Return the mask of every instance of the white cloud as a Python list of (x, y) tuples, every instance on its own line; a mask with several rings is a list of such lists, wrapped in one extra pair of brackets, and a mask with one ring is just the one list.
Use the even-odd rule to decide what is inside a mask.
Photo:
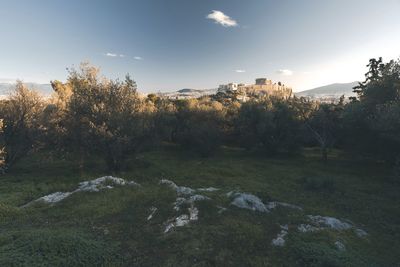
[(278, 74), (286, 76), (290, 76), (293, 75), (293, 71), (286, 69), (280, 69), (276, 71)]
[(126, 56), (123, 54), (112, 53), (108, 52), (108, 53), (103, 54), (108, 57), (118, 57), (123, 58)]
[(209, 19), (216, 21), (214, 22), (221, 25), (224, 27), (233, 27), (238, 26), (238, 23), (234, 20), (220, 11), (216, 10), (211, 10), (213, 11), (209, 14), (208, 14), (206, 18)]
[(237, 70), (235, 70), (235, 72), (240, 73), (244, 73), (247, 71), (239, 69)]
[(135, 56), (134, 59), (137, 60), (142, 60), (143, 58), (139, 56)]
[(116, 57), (119, 55), (117, 54), (108, 52), (108, 53), (105, 54), (105, 56), (110, 57)]

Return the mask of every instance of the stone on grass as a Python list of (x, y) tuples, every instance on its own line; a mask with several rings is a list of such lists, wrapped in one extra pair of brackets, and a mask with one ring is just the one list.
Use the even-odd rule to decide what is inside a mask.
[(74, 191), (82, 191), (97, 192), (101, 190), (106, 188), (111, 189), (116, 185), (121, 185), (121, 186), (129, 184), (132, 185), (139, 185), (135, 183), (128, 182), (124, 179), (111, 176), (105, 176), (96, 179), (79, 183), (79, 186), (77, 190)]
[(182, 186), (178, 186), (173, 182), (169, 180), (165, 179), (161, 179), (163, 180), (160, 180), (160, 184), (164, 184), (168, 185), (171, 189), (175, 190), (178, 195), (190, 195), (194, 193), (196, 191), (192, 189), (191, 188)]
[(77, 189), (71, 192), (57, 192), (41, 197), (22, 206), (22, 207), (26, 207), (36, 202), (43, 201), (47, 203), (53, 204), (63, 200), (73, 194), (79, 192), (97, 192), (103, 189), (112, 189), (116, 185), (130, 185), (141, 186), (133, 181), (127, 181), (121, 178), (110, 176), (105, 176), (96, 179), (79, 183)]
[(269, 210), (265, 204), (264, 204), (260, 198), (254, 195), (246, 193), (236, 193), (230, 192), (226, 195), (233, 197), (233, 202), (232, 200), (231, 204), (240, 208), (247, 209), (255, 211), (264, 212), (269, 212)]
[(305, 233), (306, 232), (312, 232), (319, 231), (327, 229), (331, 229), (339, 231), (349, 230), (350, 229), (354, 229), (355, 234), (359, 237), (364, 237), (368, 235), (365, 231), (359, 228), (356, 228), (349, 222), (342, 221), (336, 218), (332, 217), (326, 217), (318, 215), (315, 216), (311, 215), (307, 215), (308, 219), (310, 220), (310, 224), (302, 224), (297, 227), (298, 231)]
[(227, 208), (220, 206), (216, 206), (218, 209), (218, 214), (220, 214), (226, 211), (227, 209)]
[(355, 234), (359, 237), (362, 237), (360, 238), (367, 236), (368, 234), (367, 232), (359, 228), (358, 228), (354, 230)]
[(220, 190), (220, 189), (212, 187), (207, 187), (209, 188), (198, 188), (197, 191), (204, 192), (212, 192)]
[(339, 251), (345, 251), (346, 249), (345, 245), (341, 242), (340, 241), (336, 241), (334, 244)]
[(151, 207), (150, 209), (150, 213), (148, 217), (147, 216), (147, 221), (151, 220), (158, 209), (155, 207)]
[(336, 218), (332, 217), (326, 217), (318, 215), (315, 216), (311, 215), (306, 216), (315, 224), (319, 227), (327, 227), (336, 230), (347, 230), (353, 227), (350, 223), (344, 222)]
[(73, 193), (71, 192), (57, 192), (41, 197), (36, 201), (41, 200), (47, 203), (55, 203), (60, 201), (66, 198)]
[(197, 208), (192, 205), (188, 210), (189, 214), (184, 214), (180, 215), (175, 218), (171, 220), (167, 224), (166, 229), (165, 227), (164, 233), (168, 233), (171, 230), (176, 227), (181, 227), (185, 226), (191, 222), (193, 221), (197, 221), (199, 212)]
[(271, 241), (273, 242), (271, 242), (273, 246), (277, 246), (282, 247), (284, 246), (286, 241), (285, 238), (288, 233), (288, 225), (283, 225), (282, 227), (281, 225), (281, 230), (278, 234), (276, 238)]
[(313, 232), (321, 230), (322, 229), (308, 224), (300, 224), (297, 228), (299, 232), (305, 233), (308, 232)]

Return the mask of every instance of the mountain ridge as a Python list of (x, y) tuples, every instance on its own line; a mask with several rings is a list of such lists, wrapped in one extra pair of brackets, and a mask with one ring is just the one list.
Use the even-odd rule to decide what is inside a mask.
[(343, 95), (348, 96), (352, 96), (356, 94), (353, 91), (353, 87), (359, 84), (355, 80), (354, 82), (344, 83), (334, 83), (314, 88), (295, 93), (296, 96), (326, 96), (324, 95), (339, 96)]

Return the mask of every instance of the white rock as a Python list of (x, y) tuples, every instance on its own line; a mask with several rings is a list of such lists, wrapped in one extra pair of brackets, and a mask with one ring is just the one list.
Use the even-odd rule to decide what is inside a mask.
[(181, 227), (186, 225), (190, 222), (190, 218), (187, 214), (183, 214), (183, 215), (178, 216), (175, 221), (175, 225), (173, 226), (177, 227)]
[(196, 194), (197, 195), (190, 196), (189, 200), (188, 198), (189, 202), (193, 202), (206, 200), (210, 200), (210, 198), (205, 196)]
[(368, 235), (369, 234), (365, 231), (361, 229), (358, 228), (354, 230), (355, 234), (359, 237), (364, 237)]
[(191, 188), (182, 186), (178, 186), (173, 182), (169, 180), (165, 179), (161, 179), (163, 180), (160, 180), (160, 184), (164, 184), (168, 185), (171, 189), (175, 190), (178, 195), (190, 195), (194, 193), (196, 191), (192, 189)]
[(197, 191), (204, 192), (212, 192), (220, 190), (220, 189), (212, 187), (207, 187), (209, 188), (198, 188)]
[(308, 232), (313, 232), (318, 231), (323, 229), (321, 228), (320, 228), (307, 224), (301, 224), (297, 227), (298, 231), (305, 233)]
[(261, 199), (254, 195), (245, 193), (230, 193), (232, 192), (228, 193), (228, 196), (234, 196), (232, 197), (234, 198), (230, 205), (238, 206), (236, 207), (262, 212), (269, 212), (269, 210), (265, 204), (261, 201)]
[(48, 203), (55, 203), (60, 201), (66, 198), (72, 194), (71, 192), (56, 192), (42, 197), (37, 200), (37, 201), (41, 200)]
[(221, 206), (217, 206), (218, 210), (218, 214), (220, 214), (226, 211), (228, 209), (226, 208)]
[(345, 245), (341, 242), (339, 241), (337, 241), (334, 243), (336, 247), (339, 251), (345, 251), (346, 249)]
[(198, 219), (199, 210), (195, 207), (193, 206), (189, 208), (189, 220), (192, 221), (197, 221)]
[(233, 191), (231, 191), (225, 194), (227, 195), (225, 196), (230, 197), (234, 194), (236, 193)]
[(78, 188), (71, 192), (56, 192), (42, 197), (36, 200), (30, 202), (21, 207), (26, 207), (37, 201), (43, 201), (47, 203), (55, 203), (60, 201), (66, 198), (75, 193), (80, 192), (97, 192), (103, 189), (110, 189), (115, 188), (107, 183), (111, 183), (114, 185), (134, 185), (141, 186), (133, 181), (128, 182), (124, 179), (111, 176), (105, 176), (96, 179), (79, 183)]
[(174, 210), (179, 211), (181, 206), (185, 204), (186, 202), (187, 204), (187, 199), (182, 197), (178, 197), (174, 203), (173, 202), (174, 208)]
[(308, 215), (309, 221), (310, 219), (311, 224), (302, 224), (297, 227), (298, 231), (305, 233), (306, 232), (312, 232), (319, 231), (327, 229), (331, 229), (339, 231), (354, 229), (355, 234), (359, 237), (364, 237), (369, 234), (363, 230), (358, 228), (354, 228), (354, 226), (348, 222), (345, 222), (340, 220), (336, 218), (330, 217)]
[(168, 223), (164, 231), (164, 233), (166, 233), (176, 227), (182, 227), (188, 224), (193, 221), (197, 221), (199, 212), (197, 208), (193, 206), (192, 206), (187, 210), (189, 211), (189, 215), (187, 214), (183, 214), (177, 217)]
[(269, 209), (273, 209), (279, 206), (280, 206), (293, 209), (302, 210), (304, 210), (299, 206), (287, 203), (274, 201), (272, 202), (268, 202), (267, 207)]
[(150, 213), (148, 217), (147, 216), (147, 221), (151, 220), (158, 209), (155, 207), (151, 207), (150, 209)]
[(115, 185), (126, 185), (127, 183), (124, 179), (111, 176), (105, 176), (96, 179), (79, 183), (79, 186), (77, 190), (74, 191), (82, 191), (97, 192), (105, 188), (113, 188), (112, 186), (108, 185), (106, 185), (107, 182), (112, 184)]
[(338, 219), (331, 217), (327, 217), (316, 215), (318, 216), (308, 215), (308, 217), (312, 222), (318, 226), (326, 227), (337, 230), (345, 230), (349, 229), (353, 227), (352, 225), (346, 222), (341, 221)]
[(285, 245), (285, 238), (288, 233), (288, 225), (283, 225), (285, 226), (281, 226), (281, 230), (278, 234), (276, 238), (272, 240), (271, 244), (274, 246), (284, 247), (283, 246)]

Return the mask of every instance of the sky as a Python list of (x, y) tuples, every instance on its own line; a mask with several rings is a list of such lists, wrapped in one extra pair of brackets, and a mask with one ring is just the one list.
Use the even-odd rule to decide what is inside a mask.
[(0, 0), (0, 82), (8, 82), (20, 79), (26, 82), (47, 83), (51, 80), (66, 80), (68, 73), (66, 69), (85, 61), (100, 67), (103, 74), (111, 79), (122, 78), (128, 73), (135, 79), (141, 92), (173, 91), (184, 88), (195, 88), (199, 89), (216, 88), (220, 84), (232, 82), (254, 83), (254, 78), (265, 77), (277, 82), (281, 81), (299, 91), (337, 82), (350, 82), (363, 79), (369, 58), (382, 56), (385, 61), (400, 57), (400, 0), (334, 0), (330, 1), (310, 0), (275, 1), (263, 0), (63, 0)]

